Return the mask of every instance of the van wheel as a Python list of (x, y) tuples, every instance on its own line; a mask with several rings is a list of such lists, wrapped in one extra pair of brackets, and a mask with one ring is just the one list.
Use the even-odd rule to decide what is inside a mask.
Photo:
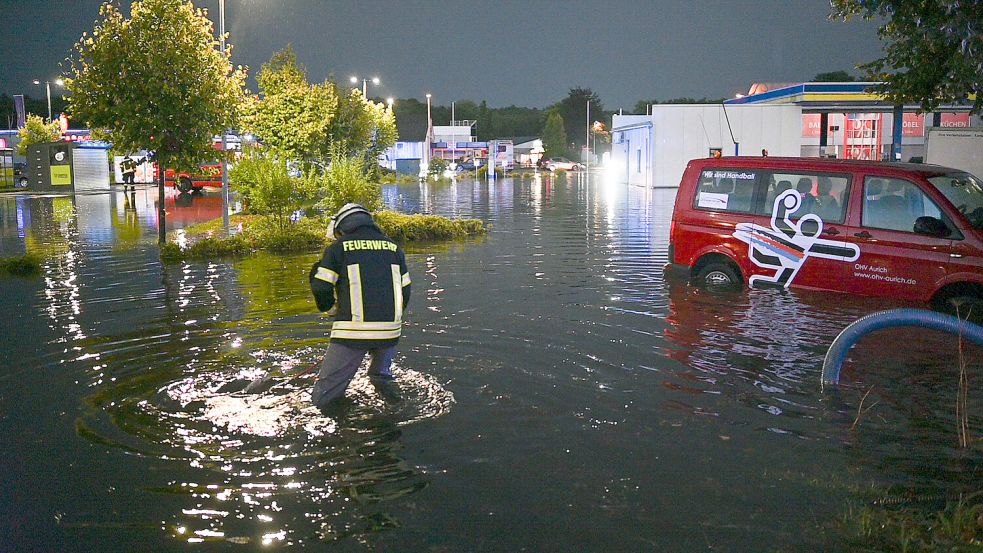
[(725, 288), (733, 288), (740, 287), (742, 283), (734, 269), (728, 264), (716, 262), (712, 262), (703, 267), (697, 275), (696, 280), (697, 284), (703, 287), (716, 289)]
[(182, 193), (188, 193), (192, 192), (194, 188), (191, 180), (187, 177), (182, 177), (179, 178), (177, 185), (178, 190)]

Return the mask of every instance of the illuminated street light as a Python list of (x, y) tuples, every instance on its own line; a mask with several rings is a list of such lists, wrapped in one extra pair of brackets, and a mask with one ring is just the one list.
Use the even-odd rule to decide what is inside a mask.
[(370, 81), (375, 85), (378, 86), (381, 82), (378, 77), (374, 77), (370, 79), (364, 78), (361, 79), (355, 76), (350, 77), (350, 82), (353, 84), (357, 84), (360, 79), (362, 81), (362, 90), (363, 98), (367, 98), (367, 82)]
[[(51, 81), (44, 81), (45, 86), (46, 90), (48, 111), (48, 118), (49, 122), (53, 120), (52, 112), (50, 87)], [(54, 83), (58, 86), (64, 86), (64, 80), (60, 78), (54, 80)], [(33, 79), (33, 84), (37, 85), (41, 84), (41, 80)]]

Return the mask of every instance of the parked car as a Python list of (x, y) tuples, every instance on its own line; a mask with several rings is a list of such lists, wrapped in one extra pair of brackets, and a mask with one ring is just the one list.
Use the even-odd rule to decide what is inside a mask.
[(165, 170), (165, 186), (174, 186), (182, 193), (202, 192), (205, 187), (222, 187), (222, 167), (220, 163), (216, 162), (210, 162), (200, 165), (198, 171), (194, 172), (181, 171), (176, 173), (174, 169), (169, 168)]
[(960, 303), (964, 314), (969, 307), (983, 314), (983, 181), (967, 172), (931, 165), (801, 158), (733, 157), (692, 160), (687, 166), (678, 189), (670, 230), (669, 258), (671, 267), (704, 286), (726, 285), (759, 288), (801, 288), (932, 303), (933, 307), (947, 310)]
[(543, 168), (550, 171), (562, 170), (569, 171), (577, 171), (582, 170), (582, 166), (578, 163), (572, 161), (564, 157), (553, 157), (546, 160), (543, 164)]
[(469, 171), (473, 171), (477, 168), (480, 168), (483, 164), (481, 159), (466, 159), (457, 163), (456, 167), (456, 171), (461, 172)]
[(27, 164), (24, 162), (13, 162), (13, 172), (15, 184), (16, 187), (21, 188), (27, 187), (29, 182)]

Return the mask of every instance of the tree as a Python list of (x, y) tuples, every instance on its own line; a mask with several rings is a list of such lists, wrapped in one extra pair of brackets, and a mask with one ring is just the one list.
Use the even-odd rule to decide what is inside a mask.
[(583, 146), (587, 138), (587, 102), (590, 102), (591, 120), (600, 119), (604, 112), (603, 105), (598, 95), (589, 88), (572, 88), (567, 97), (560, 101), (556, 106), (564, 122), (564, 126), (567, 137), (576, 145)]
[(76, 44), (65, 85), (70, 92), (69, 108), (75, 118), (94, 130), (102, 130), (116, 151), (149, 150), (155, 152), (160, 165), (190, 169), (202, 160), (214, 157), (213, 137), (234, 125), (244, 91), (245, 71), (231, 66), (231, 47), (221, 52), (205, 10), (196, 8), (189, 0), (142, 0), (131, 3), (131, 19), (126, 19), (113, 3), (107, 2), (100, 7), (101, 22), (96, 25), (91, 36), (84, 34)]
[(885, 44), (883, 57), (859, 66), (865, 71), (869, 80), (884, 82), (875, 89), (895, 104), (919, 103), (923, 111), (932, 111), (943, 103), (960, 103), (970, 94), (976, 95), (971, 111), (978, 114), (983, 108), (983, 0), (929, 0), (916, 2), (911, 0), (832, 0), (831, 18), (845, 20), (858, 16), (869, 20), (878, 19), (883, 21), (877, 33)]
[(819, 73), (814, 76), (812, 80), (814, 82), (854, 82), (856, 79), (846, 71), (840, 70), (835, 71)]
[(565, 155), (567, 151), (567, 136), (564, 127), (564, 120), (558, 109), (553, 109), (548, 112), (542, 138), (544, 146), (544, 157), (552, 157)]
[(46, 123), (43, 117), (31, 114), (27, 116), (25, 126), (18, 131), (18, 136), (20, 140), (17, 146), (17, 154), (21, 156), (26, 156), (28, 147), (34, 144), (52, 142), (58, 141), (61, 137), (61, 130), (57, 121)]
[(365, 99), (359, 90), (352, 90), (348, 95), (339, 95), (337, 102), (336, 115), (329, 126), (323, 144), (326, 151), (334, 151), (347, 157), (362, 156), (370, 163), (375, 164), (377, 155), (386, 148), (394, 144), (398, 135), (393, 111), (387, 108), (384, 104)]
[[(91, 36), (84, 34), (75, 45), (75, 55), (71, 58), (66, 88), (70, 91), (69, 108), (76, 120), (84, 122), (97, 135), (108, 139), (116, 151), (153, 151), (161, 168), (192, 169), (202, 160), (214, 158), (213, 137), (234, 125), (244, 92), (245, 72), (242, 67), (232, 68), (230, 47), (221, 52), (206, 11), (185, 0), (142, 0), (131, 3), (131, 19), (127, 19), (111, 1), (100, 6), (101, 23), (97, 23)], [(160, 182), (158, 203), (159, 243), (166, 242), (164, 214), (164, 188)]]
[(322, 159), (327, 151), (325, 141), (338, 109), (338, 101), (335, 84), (327, 81), (323, 84), (313, 85), (308, 82), (305, 68), (299, 65), (292, 47), (288, 45), (285, 49), (275, 53), (267, 63), (262, 66), (257, 76), (260, 97), (248, 97), (243, 108), (244, 115), (243, 120), (244, 127), (258, 136), (265, 145), (276, 154), (292, 160), (311, 161)]

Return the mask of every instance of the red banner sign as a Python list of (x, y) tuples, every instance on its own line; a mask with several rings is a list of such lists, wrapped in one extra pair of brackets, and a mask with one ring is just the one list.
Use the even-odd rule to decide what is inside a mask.
[(924, 134), (924, 115), (919, 113), (911, 113), (905, 112), (903, 115), (903, 121), (902, 136), (911, 137), (922, 137)]
[(970, 117), (968, 113), (941, 113), (940, 122), (940, 127), (957, 128), (968, 128), (970, 125)]

